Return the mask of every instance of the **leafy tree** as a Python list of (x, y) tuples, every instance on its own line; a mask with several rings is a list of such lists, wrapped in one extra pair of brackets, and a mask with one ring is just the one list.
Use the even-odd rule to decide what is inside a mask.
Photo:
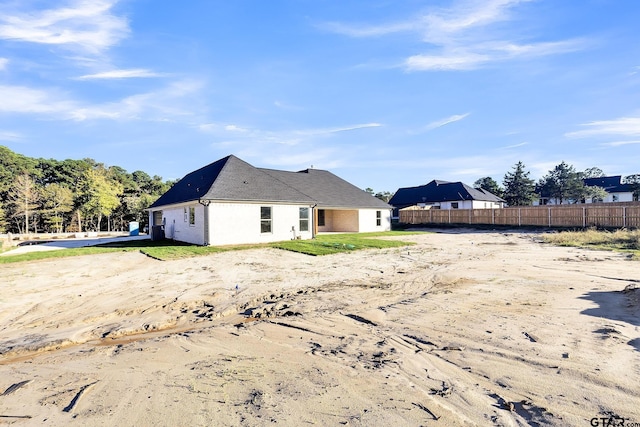
[(393, 197), (393, 193), (386, 191), (382, 191), (384, 192), (378, 192), (373, 196), (385, 202), (386, 203)]
[(509, 206), (523, 206), (530, 205), (536, 195), (534, 181), (529, 178), (530, 172), (525, 170), (525, 166), (520, 160), (513, 168), (513, 172), (508, 172), (504, 177), (503, 183), (504, 189), (503, 197)]
[(595, 203), (598, 202), (603, 202), (607, 198), (608, 194), (606, 190), (602, 187), (598, 186), (583, 186), (583, 193), (581, 199), (590, 200)]
[(119, 206), (120, 202), (119, 196), (123, 193), (123, 188), (122, 184), (112, 178), (107, 170), (98, 165), (98, 167), (87, 171), (84, 177), (81, 190), (82, 202), (80, 209), (86, 218), (95, 218), (94, 231), (100, 231), (101, 223), (103, 216), (108, 216)]
[[(3, 205), (0, 201), (0, 233), (4, 233), (7, 232), (8, 228), (8, 223), (7, 223), (5, 211), (3, 207)], [(0, 247), (2, 246), (1, 244)]]
[(633, 200), (636, 201), (640, 200), (640, 174), (632, 174), (634, 175), (629, 175), (624, 178), (623, 182), (630, 185), (633, 192)]
[(20, 230), (20, 225), (19, 218), (23, 219), (24, 223), (24, 233), (29, 233), (29, 221), (38, 205), (39, 195), (34, 179), (26, 173), (18, 175), (8, 193), (8, 199), (12, 208), (12, 215), (18, 222), (18, 227)]
[(70, 213), (73, 209), (73, 192), (69, 188), (57, 183), (51, 183), (44, 186), (41, 191), (42, 209), (42, 214), (48, 218), (49, 226), (57, 232), (62, 232), (64, 227), (64, 215)]
[(562, 161), (559, 165), (555, 166), (549, 173), (541, 178), (537, 186), (537, 192), (542, 195), (546, 195), (557, 200), (559, 204), (571, 200), (576, 203), (582, 200), (585, 194), (585, 186), (579, 173), (575, 171), (574, 167)]
[(374, 195), (374, 190), (372, 188), (368, 187), (364, 190), (364, 191), (370, 194), (370, 195)]
[(580, 177), (584, 179), (593, 178), (598, 178), (603, 177), (606, 175), (605, 174), (600, 168), (596, 167), (591, 167), (580, 173)]
[(477, 189), (483, 189), (499, 197), (503, 196), (504, 191), (494, 179), (490, 177), (481, 178), (474, 182), (473, 186)]

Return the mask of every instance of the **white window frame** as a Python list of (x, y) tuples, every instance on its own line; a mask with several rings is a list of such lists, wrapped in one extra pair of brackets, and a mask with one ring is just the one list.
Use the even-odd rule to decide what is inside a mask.
[(189, 209), (189, 226), (194, 227), (195, 227), (196, 223), (196, 220), (195, 207), (190, 206)]
[[(310, 207), (300, 207), (299, 210), (299, 231), (301, 232), (305, 232), (309, 231)], [(303, 217), (303, 212), (305, 213)]]
[[(273, 234), (273, 210), (272, 206), (260, 206), (260, 230), (261, 234)], [(268, 218), (264, 215), (265, 209), (268, 209), (268, 214), (269, 212)], [(265, 226), (268, 226), (268, 230), (269, 231), (265, 230)]]

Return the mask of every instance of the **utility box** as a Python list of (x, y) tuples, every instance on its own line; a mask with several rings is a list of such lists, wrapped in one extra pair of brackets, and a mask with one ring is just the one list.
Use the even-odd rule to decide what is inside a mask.
[(138, 236), (139, 234), (139, 222), (130, 222), (129, 225), (129, 236)]
[(164, 226), (160, 225), (153, 225), (152, 228), (151, 240), (154, 241), (164, 240), (165, 239)]

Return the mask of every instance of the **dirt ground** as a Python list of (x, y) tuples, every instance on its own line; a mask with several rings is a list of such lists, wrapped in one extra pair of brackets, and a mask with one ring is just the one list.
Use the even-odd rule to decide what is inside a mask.
[(116, 253), (0, 266), (0, 425), (190, 425), (282, 425), (441, 426), (494, 425), (589, 426), (593, 420), (640, 422), (640, 289), (640, 263), (618, 253), (556, 247), (541, 243), (538, 233), (444, 230), (401, 238), (418, 245), (314, 257), (273, 249), (239, 251), (168, 262), (150, 259), (139, 253)]

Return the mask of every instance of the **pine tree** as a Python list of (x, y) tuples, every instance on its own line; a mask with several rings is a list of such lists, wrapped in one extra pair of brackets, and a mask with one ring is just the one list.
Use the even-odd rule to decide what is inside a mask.
[(525, 170), (525, 166), (520, 160), (513, 168), (514, 170), (506, 174), (503, 181), (504, 191), (503, 197), (509, 206), (523, 206), (530, 205), (535, 197), (535, 188), (534, 181), (529, 178), (530, 172)]

